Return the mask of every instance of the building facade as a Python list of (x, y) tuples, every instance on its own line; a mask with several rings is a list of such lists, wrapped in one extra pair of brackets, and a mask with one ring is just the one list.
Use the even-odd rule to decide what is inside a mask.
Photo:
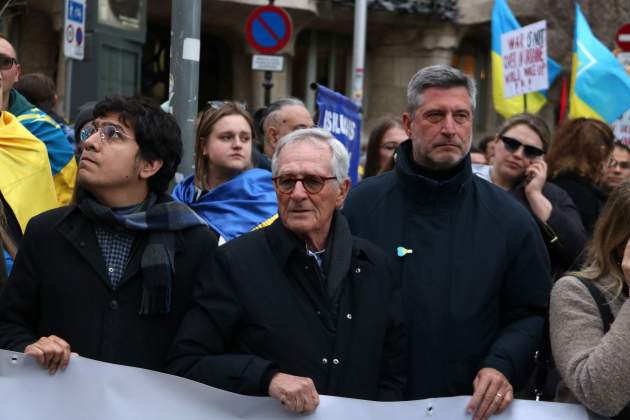
[[(63, 107), (73, 89), (86, 92), (75, 102), (115, 93), (129, 93), (131, 89), (162, 101), (168, 98), (171, 13), (171, 0), (87, 0), (88, 8), (99, 8), (95, 18), (87, 23), (86, 63), (73, 65), (71, 88), (66, 90), (67, 70), (61, 47), (62, 43), (64, 2), (60, 0), (23, 0), (14, 2), (4, 11), (2, 30), (16, 46), (23, 73), (40, 71), (56, 79), (61, 102), (59, 108), (71, 117), (80, 103)], [(490, 22), (493, 0), (369, 0), (363, 106), (364, 131), (368, 132), (376, 119), (385, 114), (400, 115), (404, 110), (406, 85), (412, 75), (421, 67), (433, 64), (453, 64), (475, 78), (479, 86), (479, 104), (475, 125), (475, 137), (493, 132), (500, 120), (492, 107), (490, 60)], [(292, 18), (294, 34), (288, 46), (281, 52), (285, 58), (284, 71), (273, 74), (272, 99), (290, 95), (304, 99), (312, 109), (314, 92), (308, 87), (315, 81), (350, 97), (352, 73), (353, 0), (276, 0), (275, 5), (285, 8)], [(262, 0), (202, 0), (199, 96), (200, 109), (207, 100), (233, 99), (244, 102), (254, 109), (263, 104), (263, 72), (251, 70), (252, 49), (246, 41), (245, 20), (255, 7), (269, 3)], [(525, 2), (510, 1), (510, 6), (522, 25), (545, 19), (548, 25), (548, 47), (550, 55), (563, 65), (563, 73), (549, 91), (550, 100), (540, 113), (550, 122), (556, 121), (562, 77), (570, 78), (574, 1), (529, 0)], [(630, 21), (630, 4), (625, 0), (583, 0), (580, 4), (596, 35), (610, 48), (614, 47), (614, 33), (621, 24)], [(117, 41), (118, 29), (100, 18), (107, 11), (123, 25), (139, 24), (138, 31)], [(137, 46), (141, 54), (131, 54)]]

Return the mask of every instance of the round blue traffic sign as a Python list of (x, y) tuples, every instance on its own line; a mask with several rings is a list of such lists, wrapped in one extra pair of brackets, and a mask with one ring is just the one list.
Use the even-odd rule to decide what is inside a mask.
[(271, 5), (257, 7), (248, 17), (246, 25), (246, 33), (249, 44), (255, 49), (262, 53), (274, 53), (280, 50), (286, 46), (290, 39), (292, 31), (292, 26), (290, 18), (284, 9)]

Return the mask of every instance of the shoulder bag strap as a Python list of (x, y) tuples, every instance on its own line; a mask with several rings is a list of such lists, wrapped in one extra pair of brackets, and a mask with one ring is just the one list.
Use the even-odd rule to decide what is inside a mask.
[(609, 330), (614, 318), (610, 309), (610, 307), (605, 297), (599, 288), (594, 285), (592, 281), (581, 277), (575, 277), (587, 288), (598, 307), (602, 320), (605, 334)]

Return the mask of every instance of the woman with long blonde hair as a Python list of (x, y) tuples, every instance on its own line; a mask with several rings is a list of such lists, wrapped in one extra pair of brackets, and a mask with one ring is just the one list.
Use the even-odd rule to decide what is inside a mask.
[(562, 402), (578, 402), (595, 412), (606, 417), (614, 416), (618, 419), (630, 419), (630, 304), (628, 298), (628, 290), (630, 283), (630, 224), (627, 219), (630, 214), (630, 182), (625, 182), (612, 192), (595, 226), (592, 241), (587, 250), (587, 259), (581, 271), (567, 275), (556, 282), (552, 291), (550, 307), (550, 333), (554, 361), (562, 379), (557, 391), (556, 400)]

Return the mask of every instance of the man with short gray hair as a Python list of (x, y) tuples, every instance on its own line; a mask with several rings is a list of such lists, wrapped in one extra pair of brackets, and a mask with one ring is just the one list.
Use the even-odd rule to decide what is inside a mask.
[(338, 211), (346, 197), (350, 184), (348, 177), (349, 156), (344, 146), (329, 133), (321, 129), (304, 129), (285, 135), (276, 148), (272, 162), (273, 179), (278, 199), (279, 219), (270, 226), (241, 236), (220, 247), (212, 275), (182, 325), (171, 353), (170, 372), (230, 391), (253, 395), (268, 395), (280, 401), (287, 409), (297, 412), (312, 412), (319, 404), (319, 394), (374, 400), (399, 400), (403, 398), (406, 340), (398, 286), (381, 251), (370, 243), (352, 236), (344, 216)]
[(439, 65), (421, 69), (411, 80), (408, 87), (408, 109), (402, 116), (404, 128), (410, 138), (399, 146), (395, 169), (381, 176), (366, 179), (351, 192), (344, 210), (353, 233), (380, 246), (395, 261), (402, 284), (403, 309), (408, 327), (410, 344), (407, 398), (414, 399), (473, 394), (467, 408), (476, 420), (485, 419), (504, 410), (514, 398), (514, 390), (527, 381), (535, 352), (542, 336), (547, 303), (551, 285), (547, 252), (535, 222), (522, 206), (498, 188), (472, 174), (470, 156), (476, 88), (473, 80), (454, 67)]

